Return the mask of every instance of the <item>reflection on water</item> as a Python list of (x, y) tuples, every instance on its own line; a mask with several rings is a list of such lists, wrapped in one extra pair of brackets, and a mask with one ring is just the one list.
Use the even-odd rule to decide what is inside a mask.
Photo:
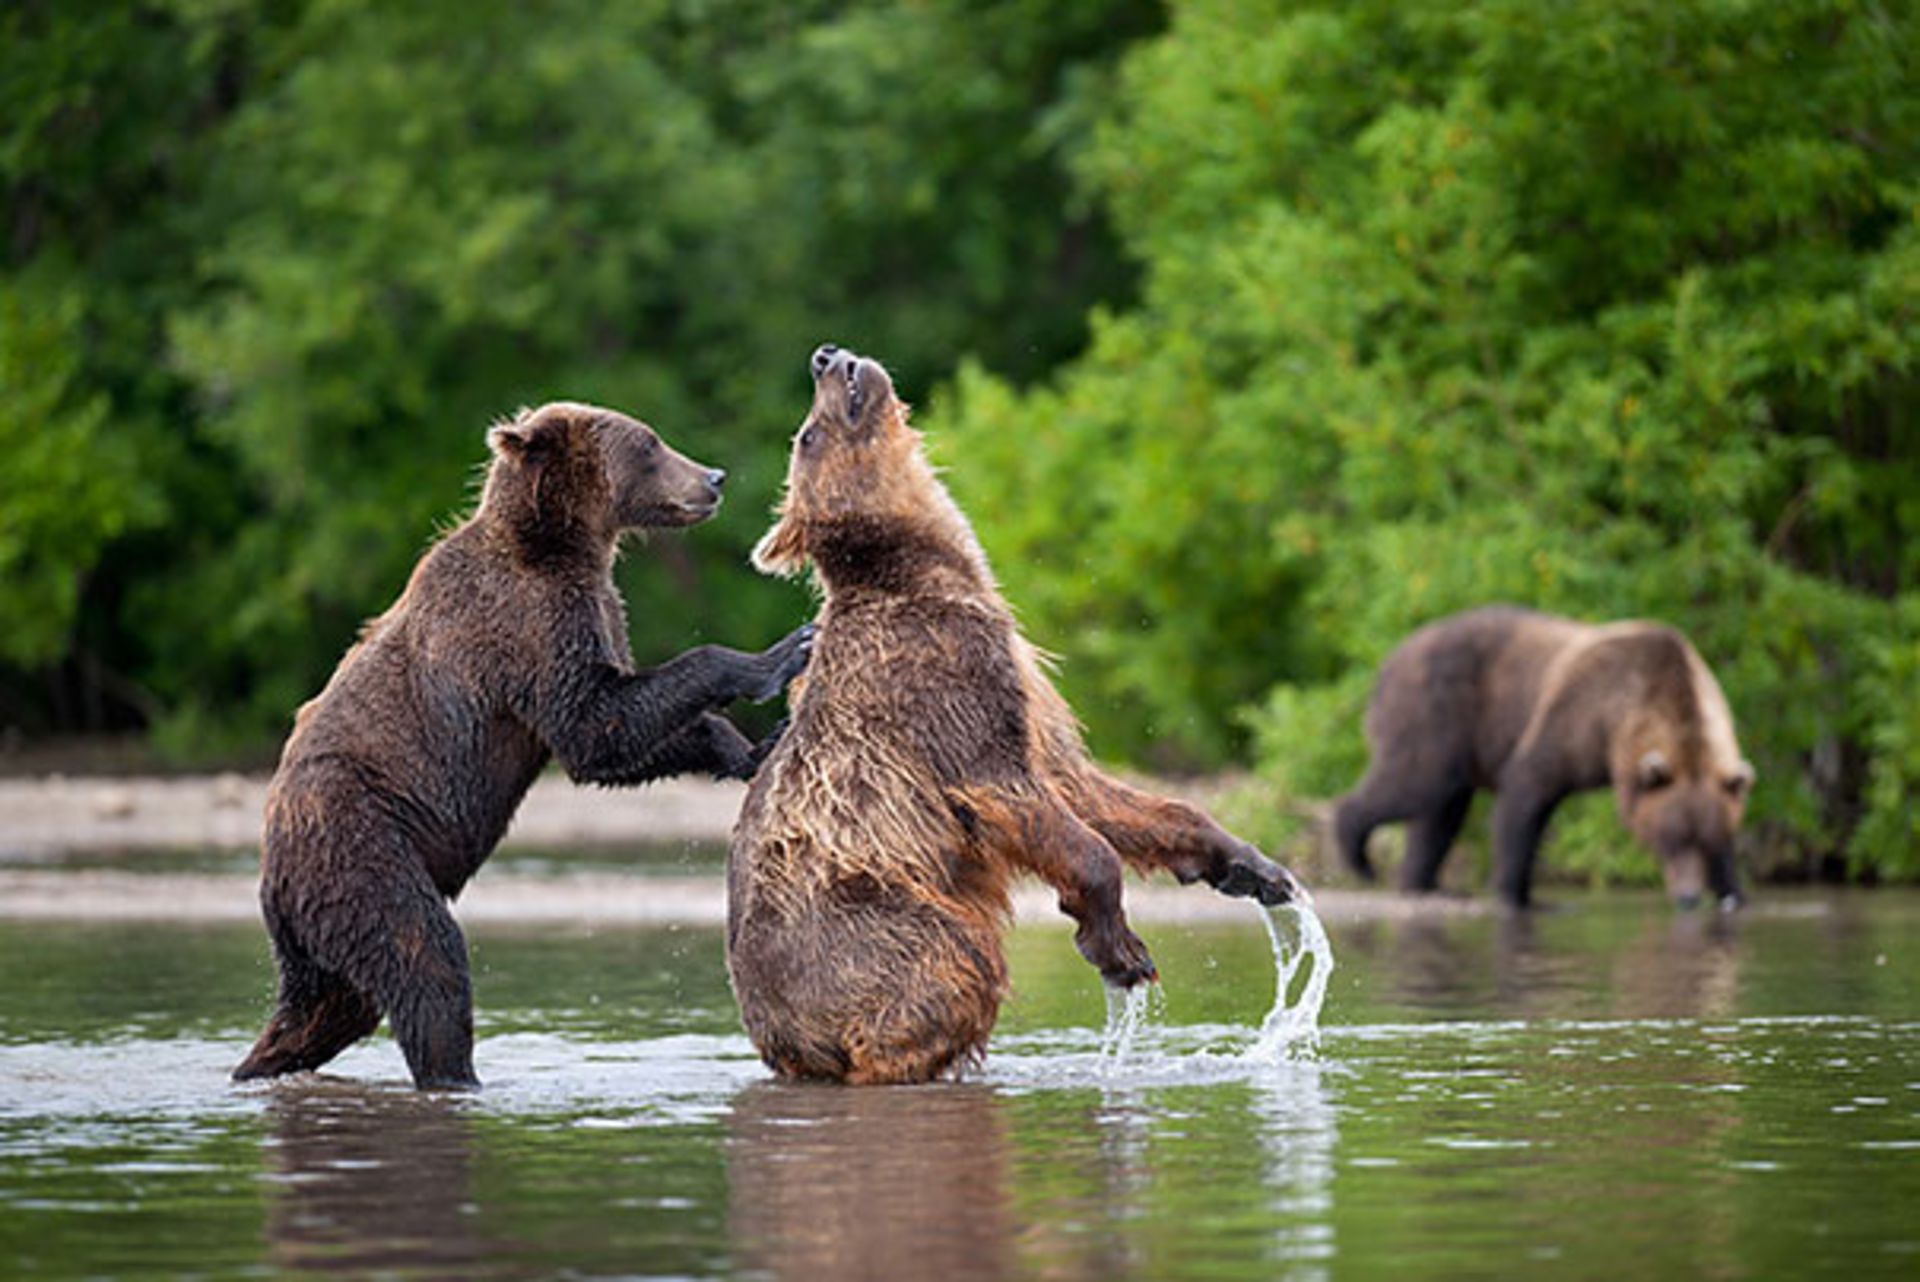
[(431, 1271), (451, 1276), (477, 1277), (511, 1254), (499, 1233), (506, 1226), (482, 1215), (473, 1193), (474, 1122), (457, 1100), (402, 1090), (371, 1090), (358, 1084), (309, 1079), (274, 1089), (265, 1108), (264, 1181), (269, 1187), (265, 1227), (269, 1261), (277, 1268), (297, 1271), (375, 1273)]
[(1327, 1263), (1337, 1254), (1333, 1212), (1333, 1186), (1338, 1135), (1335, 1110), (1319, 1063), (1300, 1062), (1287, 1065), (1285, 1071), (1253, 1080), (1250, 1107), (1266, 1150), (1263, 1182), (1276, 1217), (1272, 1256), (1293, 1265), (1288, 1275), (1306, 1280), (1328, 1277)]
[(975, 1084), (861, 1090), (767, 1082), (751, 1085), (735, 1096), (725, 1124), (729, 1230), (744, 1266), (781, 1279), (908, 1278), (991, 1279), (1011, 1275), (1014, 1246), (1005, 1102), (992, 1088)]
[(348, 1053), (324, 1076), (235, 1088), (223, 1076), (248, 1039), (269, 974), (254, 932), (62, 927), (0, 928), (0, 1272), (7, 1277), (300, 1274), (503, 1278), (563, 1276), (1082, 1278), (1363, 1278), (1639, 1271), (1653, 1276), (1908, 1278), (1920, 1253), (1920, 985), (1920, 896), (1792, 900), (1734, 918), (1673, 916), (1653, 900), (1611, 900), (1533, 918), (1422, 918), (1332, 925), (1336, 951), (1320, 1060), (1255, 1062), (1247, 1056), (1272, 996), (1272, 953), (1258, 925), (1146, 929), (1164, 978), (1164, 1005), (1135, 1029), (1124, 1056), (1103, 1054), (1101, 988), (1062, 930), (1017, 930), (1010, 944), (1016, 989), (984, 1072), (958, 1085), (860, 1090), (772, 1083), (736, 1027), (715, 932), (475, 932), (482, 987), (479, 1096), (419, 1096), (384, 1036)]
[(1732, 913), (1675, 914), (1664, 921), (1648, 919), (1635, 944), (1622, 951), (1611, 967), (1615, 1014), (1640, 1018), (1723, 1017), (1736, 1011), (1740, 974), (1739, 919)]

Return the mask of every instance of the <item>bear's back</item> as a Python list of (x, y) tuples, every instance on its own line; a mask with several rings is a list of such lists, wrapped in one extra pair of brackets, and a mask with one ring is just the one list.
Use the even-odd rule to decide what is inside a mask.
[(279, 808), (301, 808), (322, 795), (328, 807), (398, 807), (416, 833), (437, 882), (458, 887), (503, 834), (514, 810), (547, 758), (547, 751), (514, 710), (525, 697), (525, 664), (514, 656), (527, 643), (520, 626), (540, 607), (544, 591), (526, 577), (499, 573), (489, 566), (483, 534), (469, 522), (436, 545), (418, 562), (402, 594), (389, 609), (366, 625), (321, 692), (299, 710), (269, 793), (270, 823)]
[(1555, 661), (1595, 630), (1574, 620), (1513, 606), (1488, 606), (1448, 616), (1421, 627), (1401, 642), (1382, 665), (1365, 718), (1369, 738), (1376, 743), (1415, 735), (1483, 787), (1492, 784), (1521, 739), (1536, 711)]

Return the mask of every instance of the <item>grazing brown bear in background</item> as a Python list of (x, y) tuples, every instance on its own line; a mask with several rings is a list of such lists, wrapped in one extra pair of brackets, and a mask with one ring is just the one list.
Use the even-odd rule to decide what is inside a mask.
[(1401, 880), (1407, 891), (1431, 891), (1477, 788), (1498, 793), (1493, 818), (1494, 865), (1498, 890), (1513, 906), (1527, 905), (1538, 844), (1554, 808), (1569, 794), (1613, 784), (1623, 822), (1659, 857), (1669, 892), (1682, 907), (1691, 907), (1707, 887), (1726, 908), (1739, 902), (1732, 845), (1755, 773), (1740, 753), (1725, 697), (1710, 670), (1679, 631), (1650, 621), (1594, 625), (1500, 605), (1445, 618), (1413, 633), (1383, 663), (1365, 721), (1372, 759), (1364, 779), (1334, 809), (1334, 837), (1345, 862), (1365, 879), (1374, 877), (1364, 846), (1378, 824), (1409, 820)]
[(261, 902), (281, 974), (277, 1010), (235, 1079), (265, 1077), (318, 1067), (373, 1030), (385, 1012), (419, 1087), (472, 1087), (472, 1005), (466, 944), (447, 907), (491, 852), (527, 789), (552, 755), (576, 781), (623, 785), (692, 770), (745, 779), (771, 743), (756, 748), (713, 709), (739, 698), (771, 699), (806, 662), (810, 626), (756, 656), (706, 645), (656, 668), (633, 670), (623, 607), (610, 575), (622, 531), (693, 525), (717, 509), (724, 475), (678, 455), (644, 424), (605, 409), (561, 403), (524, 413), (490, 431), (493, 459), (478, 510), (422, 558), (397, 603), (367, 626), (321, 693), (300, 710), (270, 788), (265, 815)]
[(1189, 805), (1148, 795), (1102, 776), (1087, 758), (1076, 723), (1016, 626), (969, 525), (934, 474), (883, 367), (827, 345), (810, 362), (816, 385), (812, 409), (795, 440), (780, 517), (753, 554), (758, 568), (788, 575), (810, 562), (826, 594), (809, 674), (795, 687), (791, 726), (751, 785), (730, 845), (728, 964), (746, 1028), (765, 1061), (783, 1076), (867, 1083), (926, 1081), (981, 1055), (1007, 984), (1001, 937), (1009, 912), (1008, 881), (1016, 872), (1033, 872), (1058, 890), (1061, 909), (1078, 922), (1078, 948), (1112, 985), (1130, 986), (1155, 977), (1154, 965), (1122, 914), (1122, 861), (1278, 904), (1301, 893), (1287, 873)]

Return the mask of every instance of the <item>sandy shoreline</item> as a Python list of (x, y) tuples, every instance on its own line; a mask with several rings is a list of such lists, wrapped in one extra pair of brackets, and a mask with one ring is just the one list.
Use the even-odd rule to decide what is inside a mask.
[[(598, 873), (534, 876), (485, 868), (456, 904), (455, 915), (464, 923), (561, 924), (587, 926), (721, 925), (725, 919), (725, 886), (721, 876), (663, 876)], [(258, 923), (257, 879), (246, 875), (0, 868), (0, 921), (166, 922), (187, 924)], [(1250, 922), (1250, 904), (1197, 888), (1129, 879), (1125, 890), (1127, 914), (1145, 923)], [(1314, 896), (1317, 913), (1328, 922), (1480, 915), (1492, 910), (1485, 899), (1411, 899), (1390, 893), (1323, 889)], [(1014, 897), (1015, 918), (1024, 922), (1064, 921), (1049, 889), (1032, 882), (1021, 885)]]
[[(0, 920), (257, 922), (256, 877), (237, 872), (140, 871), (138, 854), (207, 849), (242, 851), (257, 849), (266, 777), (230, 775), (195, 778), (40, 777), (0, 779)], [(501, 851), (726, 841), (744, 793), (744, 785), (681, 779), (620, 791), (582, 788), (555, 774), (539, 779), (518, 812)], [(670, 876), (597, 870), (539, 875), (514, 872), (510, 858), (482, 871), (455, 908), (462, 921), (600, 925), (717, 924), (725, 919), (724, 883), (717, 875)], [(1128, 880), (1128, 911), (1146, 921), (1247, 920), (1248, 905), (1200, 889)], [(1473, 914), (1490, 910), (1482, 900), (1406, 898), (1360, 891), (1324, 890), (1316, 893), (1318, 912), (1327, 920)], [(1059, 920), (1052, 894), (1031, 883), (1016, 895), (1016, 913), (1021, 920)], [(132, 854), (127, 866), (108, 869), (59, 867), (68, 856), (107, 852)]]
[[(264, 776), (226, 774), (190, 778), (50, 776), (0, 779), (0, 860), (13, 863), (48, 861), (77, 852), (257, 848), (268, 779)], [(519, 809), (501, 848), (633, 845), (654, 842), (725, 841), (745, 793), (744, 784), (678, 779), (621, 790), (580, 787), (554, 773), (539, 778)]]

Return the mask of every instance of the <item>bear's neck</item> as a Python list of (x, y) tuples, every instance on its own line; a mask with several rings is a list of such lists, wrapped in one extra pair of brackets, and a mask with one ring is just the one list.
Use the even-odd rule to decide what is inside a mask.
[(863, 515), (814, 521), (807, 542), (815, 569), (830, 594), (868, 593), (901, 597), (940, 591), (992, 592), (993, 586), (975, 546), (938, 526), (905, 517)]
[(531, 503), (489, 505), (484, 502), (473, 522), (488, 529), (489, 541), (520, 563), (547, 572), (573, 572), (596, 576), (610, 575), (617, 550), (617, 538), (574, 515), (536, 509)]

